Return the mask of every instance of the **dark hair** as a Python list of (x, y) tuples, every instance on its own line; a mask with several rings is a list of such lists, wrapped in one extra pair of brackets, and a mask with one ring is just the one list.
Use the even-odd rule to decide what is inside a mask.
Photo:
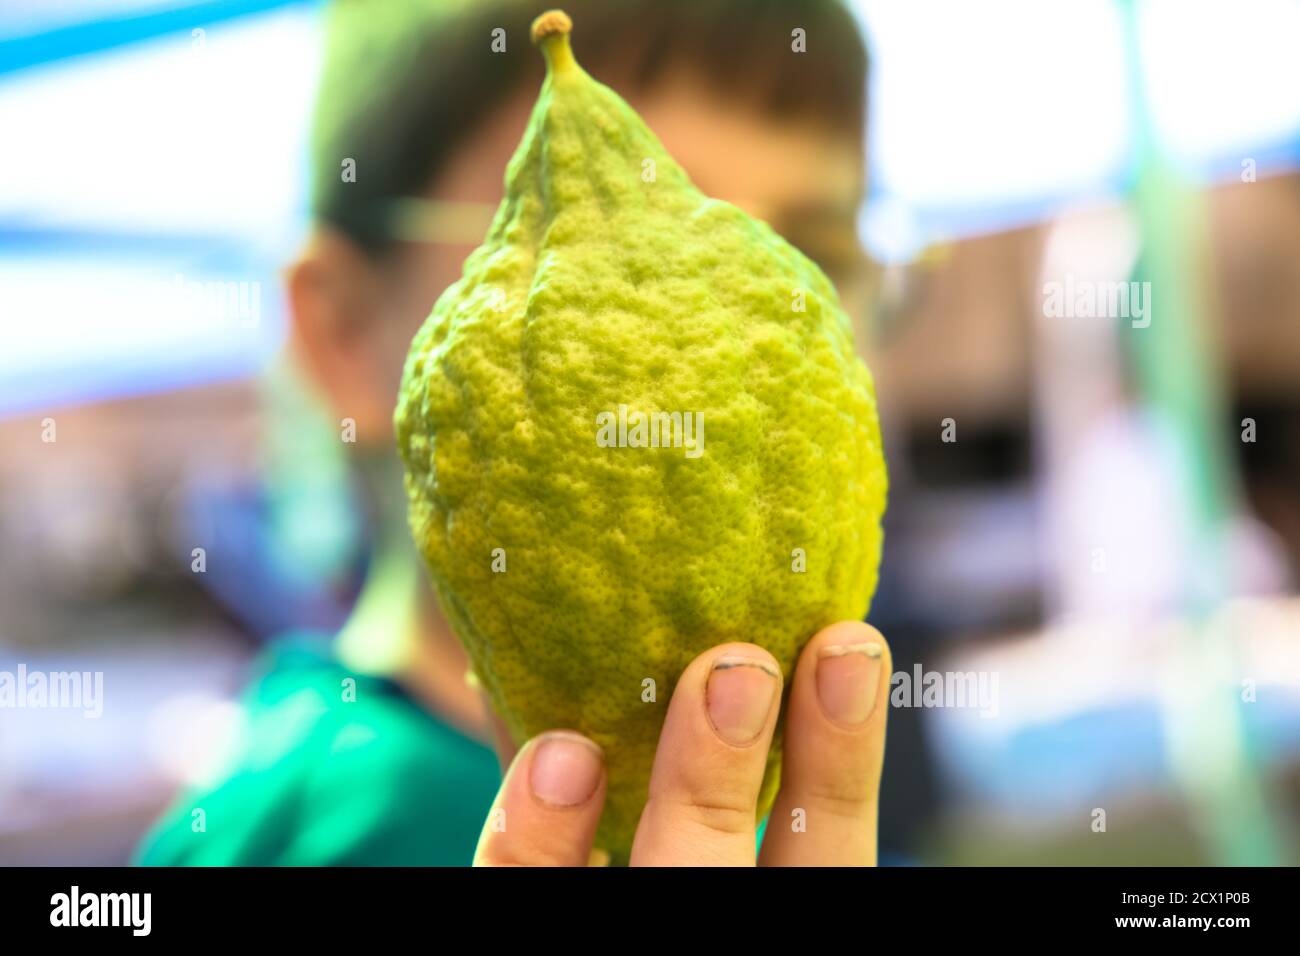
[[(422, 194), (467, 133), (524, 84), (540, 85), (543, 61), (528, 41), (531, 19), (556, 2), (437, 0), (336, 0), (328, 10), (325, 61), (313, 125), (312, 160), (312, 214), (342, 231), (372, 256), (381, 257), (394, 241), (388, 215), (396, 199)], [(592, 75), (624, 94), (645, 90), (670, 67), (687, 64), (719, 88), (771, 115), (810, 118), (860, 139), (865, 121), (867, 55), (854, 17), (839, 0), (565, 0), (560, 4), (574, 17), (574, 51)], [(356, 161), (356, 181), (343, 183), (340, 170), (346, 157)], [(792, 53), (794, 29), (805, 30), (806, 52)], [(494, 52), (491, 39), (496, 28), (505, 30), (506, 51)]]

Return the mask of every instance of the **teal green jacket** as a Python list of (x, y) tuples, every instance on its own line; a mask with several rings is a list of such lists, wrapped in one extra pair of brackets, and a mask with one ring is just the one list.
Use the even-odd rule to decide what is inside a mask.
[(134, 862), (143, 865), (265, 866), (270, 865), (470, 865), (480, 831), (501, 780), (495, 753), (424, 710), (393, 681), (350, 672), (322, 648), (308, 641), (291, 641), (265, 653), (244, 699), (244, 728), (234, 762), (214, 785), (182, 794), (138, 847)]

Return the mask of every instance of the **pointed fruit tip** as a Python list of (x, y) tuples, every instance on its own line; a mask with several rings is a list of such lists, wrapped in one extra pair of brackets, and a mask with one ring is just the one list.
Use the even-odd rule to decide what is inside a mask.
[(531, 39), (534, 44), (540, 44), (548, 38), (559, 35), (568, 35), (572, 28), (572, 20), (563, 10), (555, 9), (540, 14), (533, 22), (531, 26)]
[(574, 63), (568, 38), (572, 28), (571, 18), (562, 10), (554, 9), (541, 14), (532, 23), (530, 33), (533, 44), (541, 48), (550, 69), (554, 70), (569, 66)]

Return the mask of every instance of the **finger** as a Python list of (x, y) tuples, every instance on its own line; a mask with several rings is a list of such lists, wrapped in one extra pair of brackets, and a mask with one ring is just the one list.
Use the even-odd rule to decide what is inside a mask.
[(760, 864), (783, 866), (838, 865), (874, 865), (876, 858), (878, 795), (884, 751), (891, 659), (887, 643), (875, 628), (860, 622), (840, 622), (818, 632), (802, 652), (794, 675), (786, 717), (782, 783), (766, 833)]
[(673, 693), (661, 735), (649, 785), (648, 799), (635, 838), (631, 856), (632, 865), (707, 865), (754, 866), (756, 853), (756, 807), (771, 739), (779, 711), (782, 672), (770, 653), (752, 644), (733, 643), (716, 647), (696, 658), (685, 670)]
[(511, 764), (481, 834), (475, 858), (475, 866), (587, 866), (605, 797), (606, 779), (602, 752), (595, 743), (571, 731), (551, 731), (527, 742)]

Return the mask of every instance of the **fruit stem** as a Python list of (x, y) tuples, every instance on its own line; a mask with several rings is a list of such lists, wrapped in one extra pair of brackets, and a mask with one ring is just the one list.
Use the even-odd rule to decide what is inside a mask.
[(541, 14), (533, 21), (530, 33), (533, 44), (540, 47), (547, 62), (548, 72), (556, 73), (577, 66), (570, 45), (569, 36), (572, 26), (572, 20), (564, 11), (556, 9)]

